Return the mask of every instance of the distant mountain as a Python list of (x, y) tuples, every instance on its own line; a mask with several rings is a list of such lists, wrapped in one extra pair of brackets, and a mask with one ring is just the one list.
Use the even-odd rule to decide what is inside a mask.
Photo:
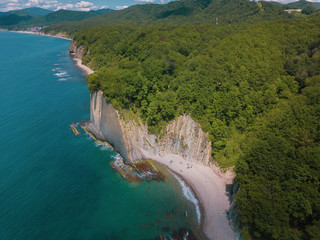
[(320, 10), (320, 3), (310, 2), (305, 0), (301, 0), (299, 1), (290, 3), (285, 5), (286, 8), (289, 9), (302, 9), (302, 13), (308, 15), (312, 14)]
[(292, 8), (301, 8), (311, 6), (316, 8), (320, 8), (320, 3), (318, 2), (311, 2), (304, 0), (299, 0), (301, 1), (293, 2), (285, 5)]
[(178, 1), (173, 1), (167, 4), (153, 4), (135, 5), (125, 9), (113, 12), (77, 22), (66, 24), (60, 24), (49, 27), (44, 31), (63, 32), (71, 34), (79, 29), (96, 26), (107, 25), (132, 24), (157, 24), (161, 23), (176, 24), (183, 24), (187, 23), (191, 24), (208, 23), (216, 23), (216, 17), (218, 17), (218, 25), (224, 25), (234, 23), (249, 22), (251, 23), (263, 20), (286, 18), (290, 18), (295, 17), (283, 11), (285, 10), (284, 5), (276, 3), (266, 2), (257, 2), (246, 0), (182, 0)]
[(35, 7), (31, 8), (28, 8), (16, 10), (14, 10), (6, 12), (0, 12), (0, 16), (6, 15), (13, 14), (20, 12), (24, 12), (29, 14), (31, 15), (40, 16), (52, 13), (53, 11), (51, 10)]
[(22, 11), (18, 11), (11, 13), (7, 13), (0, 16), (0, 27), (4, 27), (5, 28), (8, 26), (14, 25), (20, 23), (31, 21), (35, 16), (29, 13)]
[(47, 10), (39, 8), (30, 8), (21, 10), (8, 12), (4, 14), (0, 15), (0, 27), (4, 28), (13, 29), (19, 29), (32, 27), (39, 26), (46, 26), (58, 23), (76, 21), (78, 21), (93, 17), (110, 12), (115, 11), (110, 9), (103, 9), (95, 11), (88, 11), (90, 12), (81, 11), (61, 10), (53, 12), (48, 10), (48, 14), (43, 15)]
[[(28, 13), (31, 14), (38, 16), (40, 16), (52, 13), (53, 11), (51, 10), (35, 7), (31, 8), (28, 8), (20, 10)], [(16, 11), (12, 11), (10, 12), (14, 12)]]

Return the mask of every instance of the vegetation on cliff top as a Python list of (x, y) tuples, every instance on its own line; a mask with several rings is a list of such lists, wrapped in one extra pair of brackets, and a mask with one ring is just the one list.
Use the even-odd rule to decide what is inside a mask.
[(213, 158), (225, 167), (234, 165), (240, 187), (237, 196), (241, 218), (241, 225), (244, 239), (318, 239), (320, 226), (320, 206), (318, 200), (320, 196), (320, 106), (319, 98), (320, 94), (320, 18), (316, 16), (312, 18), (270, 21), (246, 26), (229, 26), (217, 27), (213, 24), (195, 25), (162, 25), (144, 26), (98, 27), (80, 31), (73, 36), (77, 44), (83, 46), (86, 54), (83, 58), (84, 63), (97, 71), (88, 77), (89, 91), (103, 90), (105, 98), (119, 109), (126, 109), (139, 115), (150, 127), (150, 131), (159, 132), (165, 123), (184, 113), (191, 114), (196, 121), (200, 122), (203, 130), (209, 132), (213, 150)]

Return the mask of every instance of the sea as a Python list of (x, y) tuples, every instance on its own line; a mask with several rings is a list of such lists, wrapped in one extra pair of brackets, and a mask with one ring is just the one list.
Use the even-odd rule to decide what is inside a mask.
[(79, 136), (75, 136), (70, 127), (70, 123), (90, 119), (90, 95), (84, 73), (77, 67), (68, 53), (68, 49), (71, 42), (67, 40), (23, 33), (0, 31), (0, 84), (1, 88), (0, 99), (0, 239), (9, 240), (50, 239), (54, 240), (91, 239), (126, 239), (130, 240), (157, 239), (158, 235), (169, 236), (183, 227), (201, 239), (199, 208), (198, 203), (189, 187), (181, 180), (160, 166), (157, 166), (166, 174), (166, 182), (153, 182), (130, 183), (123, 179), (120, 174), (113, 171), (109, 164), (120, 155), (108, 147), (97, 144), (91, 137), (83, 133)]

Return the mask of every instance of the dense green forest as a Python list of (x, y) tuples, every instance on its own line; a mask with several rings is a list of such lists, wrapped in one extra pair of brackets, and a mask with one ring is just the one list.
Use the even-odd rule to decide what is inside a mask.
[[(61, 32), (69, 34), (73, 34), (80, 29), (88, 28), (100, 25), (103, 26), (110, 26), (128, 24), (136, 24), (140, 25), (151, 24), (191, 24), (216, 23), (216, 17), (218, 17), (218, 25), (233, 25), (249, 23), (255, 23), (259, 21), (275, 19), (286, 19), (295, 17), (294, 14), (290, 14), (283, 11), (289, 6), (271, 2), (264, 2), (266, 1), (257, 2), (246, 0), (181, 0), (179, 1), (173, 1), (167, 4), (157, 4), (135, 5), (123, 10), (110, 13), (88, 19), (78, 22), (74, 22), (66, 24), (57, 24), (44, 30), (48, 33), (54, 33)], [(307, 14), (298, 14), (299, 18)], [(306, 3), (306, 7), (311, 5)]]
[(320, 18), (316, 15), (307, 18), (266, 21), (250, 25), (217, 26), (211, 23), (194, 25), (172, 25), (168, 24), (107, 26), (81, 30), (74, 34), (75, 43), (84, 47), (84, 63), (97, 71), (88, 77), (88, 84), (90, 91), (103, 90), (105, 98), (117, 108), (139, 117), (149, 125), (149, 131), (157, 133), (161, 138), (161, 131), (166, 123), (181, 114), (187, 113), (200, 123), (204, 131), (209, 132), (209, 139), (212, 143), (213, 159), (223, 167), (235, 166), (236, 179), (240, 187), (236, 195), (241, 216), (240, 225), (244, 239), (320, 239), (320, 143)]

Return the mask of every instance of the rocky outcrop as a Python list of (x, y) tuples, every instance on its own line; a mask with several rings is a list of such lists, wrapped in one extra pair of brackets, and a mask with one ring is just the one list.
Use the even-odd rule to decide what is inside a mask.
[(190, 116), (186, 115), (181, 116), (167, 124), (163, 137), (148, 133), (147, 125), (142, 123), (141, 121), (137, 122), (133, 120), (124, 120), (114, 108), (105, 99), (102, 92), (100, 91), (91, 94), (91, 99), (90, 103), (91, 107), (90, 118), (91, 123), (88, 128), (95, 136), (109, 142), (127, 163), (149, 158), (154, 159), (174, 154), (179, 156), (188, 161), (196, 162), (205, 165), (209, 164), (211, 157), (211, 143), (207, 141), (208, 134), (201, 129), (200, 124), (195, 122)]
[(69, 48), (69, 53), (77, 59), (81, 59), (84, 53), (84, 49), (83, 46), (78, 46), (75, 41), (72, 41)]

